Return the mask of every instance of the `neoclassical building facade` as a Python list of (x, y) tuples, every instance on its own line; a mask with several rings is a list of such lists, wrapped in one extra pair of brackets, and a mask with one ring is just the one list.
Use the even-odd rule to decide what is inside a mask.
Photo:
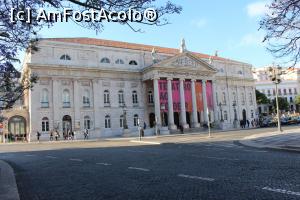
[[(215, 56), (207, 55), (188, 51), (183, 40), (179, 49), (168, 48), (98, 39), (84, 38), (53, 38), (39, 40), (39, 51), (26, 54), (23, 67), (23, 76), (28, 76), (33, 73), (38, 74), (39, 80), (32, 90), (28, 91), (25, 95), (23, 108), (26, 130), (31, 136), (31, 140), (35, 139), (36, 131), (42, 132), (42, 137), (48, 138), (51, 130), (57, 129), (61, 132), (68, 130), (73, 130), (79, 132), (85, 129), (89, 129), (90, 135), (95, 138), (122, 135), (126, 124), (131, 135), (138, 134), (138, 126), (146, 127), (145, 134), (154, 134), (155, 126), (163, 133), (168, 134), (174, 132), (180, 127), (185, 129), (200, 128), (209, 122), (224, 129), (238, 127), (240, 120), (253, 120), (256, 116), (255, 84), (251, 70), (252, 66), (248, 64)], [(11, 131), (8, 125), (6, 131)]]

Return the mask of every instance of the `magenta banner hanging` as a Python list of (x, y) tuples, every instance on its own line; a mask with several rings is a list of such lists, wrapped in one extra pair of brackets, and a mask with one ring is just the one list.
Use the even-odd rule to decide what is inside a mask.
[(213, 96), (212, 85), (211, 81), (209, 81), (206, 83), (206, 87), (207, 101), (207, 105), (209, 110), (213, 110)]
[[(160, 105), (160, 110), (165, 112), (168, 111), (168, 102), (167, 85), (167, 80), (158, 80), (159, 89)], [(164, 109), (161, 108), (163, 108), (162, 106), (164, 105)]]
[(177, 80), (173, 80), (172, 83), (172, 90), (173, 104), (173, 108), (174, 112), (180, 112), (180, 96), (179, 81)]
[(185, 81), (184, 84), (185, 101), (186, 111), (188, 112), (192, 112), (192, 100), (191, 85), (191, 81)]

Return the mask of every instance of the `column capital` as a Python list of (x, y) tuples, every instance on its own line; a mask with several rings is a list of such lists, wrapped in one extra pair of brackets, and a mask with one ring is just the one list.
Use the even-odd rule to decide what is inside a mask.
[(196, 82), (197, 80), (198, 79), (193, 79), (195, 78), (191, 79), (191, 82)]
[(181, 81), (185, 81), (185, 78), (182, 77), (178, 79)]
[(160, 80), (160, 77), (156, 76), (155, 76), (150, 79), (152, 80)]
[(202, 79), (202, 83), (205, 84), (207, 83), (207, 80), (206, 79)]
[(171, 77), (167, 77), (168, 82), (170, 80), (171, 81), (175, 78)]

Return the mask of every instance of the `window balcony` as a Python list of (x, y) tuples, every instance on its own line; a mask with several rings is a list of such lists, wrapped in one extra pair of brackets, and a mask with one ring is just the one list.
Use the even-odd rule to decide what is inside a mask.
[(49, 102), (41, 102), (41, 108), (49, 108)]
[(105, 102), (104, 105), (104, 107), (111, 107), (110, 103), (109, 102)]
[(133, 103), (133, 107), (139, 107), (139, 103), (137, 102), (135, 103)]
[(70, 102), (63, 102), (63, 108), (70, 108), (71, 106)]
[(86, 108), (90, 108), (90, 102), (83, 102), (83, 107)]

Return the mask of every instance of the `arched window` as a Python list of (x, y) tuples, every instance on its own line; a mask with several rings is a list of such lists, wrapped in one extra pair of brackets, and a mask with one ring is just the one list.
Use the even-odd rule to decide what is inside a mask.
[(63, 54), (60, 58), (60, 60), (71, 60), (71, 57), (67, 54)]
[(68, 89), (64, 89), (66, 90), (63, 90), (63, 107), (65, 108), (69, 108), (70, 106), (70, 93)]
[(120, 128), (123, 128), (124, 126), (124, 116), (122, 114), (120, 117)]
[(237, 104), (236, 103), (237, 98), (236, 100), (236, 94), (237, 93), (233, 92), (233, 103)]
[(90, 107), (90, 94), (89, 90), (85, 89), (84, 91), (83, 98), (83, 103), (84, 107)]
[(249, 99), (250, 105), (253, 105), (253, 97), (251, 91), (249, 94)]
[(84, 129), (89, 129), (87, 130), (91, 129), (91, 121), (89, 116), (85, 116), (84, 119)]
[(110, 95), (108, 90), (105, 90), (104, 93), (104, 104), (109, 104), (110, 102)]
[(139, 126), (139, 118), (137, 114), (135, 114), (134, 117), (134, 126)]
[(114, 62), (117, 64), (124, 64), (124, 61), (122, 59), (118, 59)]
[(111, 120), (109, 115), (106, 115), (105, 118), (105, 128), (111, 128)]
[(241, 93), (242, 105), (245, 105), (245, 94), (243, 93)]
[(124, 104), (124, 93), (121, 89), (118, 93), (118, 96), (119, 104), (122, 105)]
[(43, 89), (42, 91), (41, 102), (41, 107), (44, 108), (48, 108), (49, 106), (49, 93), (47, 89)]
[(222, 100), (224, 105), (226, 105), (226, 94), (227, 93), (223, 92)]
[(224, 120), (228, 120), (228, 116), (227, 111), (224, 111)]
[(138, 92), (134, 91), (132, 93), (132, 100), (133, 104), (138, 104), (138, 98), (137, 93)]
[(102, 58), (100, 62), (102, 63), (106, 63), (106, 64), (110, 63), (110, 59), (106, 57), (105, 57), (103, 58)]
[(152, 91), (148, 91), (148, 102), (149, 104), (153, 104), (153, 95)]
[(42, 132), (48, 132), (49, 130), (49, 119), (47, 117), (43, 117), (45, 118), (42, 118)]
[(135, 60), (131, 60), (129, 63), (129, 65), (138, 65), (136, 61)]

